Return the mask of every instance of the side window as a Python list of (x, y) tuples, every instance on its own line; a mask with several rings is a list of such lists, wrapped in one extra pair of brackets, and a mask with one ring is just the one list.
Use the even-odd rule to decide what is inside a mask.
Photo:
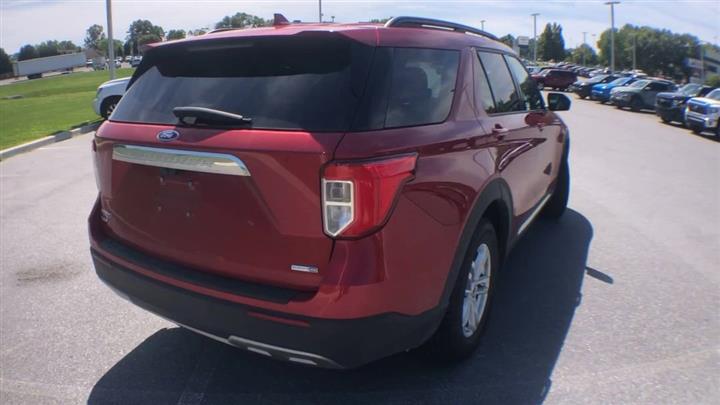
[(483, 68), (487, 76), (495, 103), (495, 113), (501, 113), (526, 110), (526, 105), (518, 93), (510, 72), (504, 58), (501, 54), (488, 52), (479, 51), (478, 54)]
[(487, 74), (481, 63), (478, 63), (479, 68), (475, 75), (475, 84), (476, 102), (481, 103), (483, 108), (489, 115), (497, 112), (492, 92), (488, 80)]
[(505, 58), (515, 80), (519, 85), (523, 97), (526, 104), (526, 109), (531, 110), (538, 110), (544, 108), (543, 98), (536, 86), (536, 82), (532, 79), (523, 65), (517, 58), (511, 56), (505, 55)]
[(385, 123), (385, 128), (409, 126), (439, 123), (446, 119), (451, 109), (459, 63), (459, 52), (454, 50), (442, 50), (411, 48), (395, 48), (391, 71), (391, 83)]

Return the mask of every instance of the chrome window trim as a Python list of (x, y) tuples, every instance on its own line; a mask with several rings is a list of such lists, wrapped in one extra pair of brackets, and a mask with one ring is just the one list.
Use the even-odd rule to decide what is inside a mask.
[(244, 162), (235, 156), (229, 154), (205, 152), (166, 148), (159, 148), (133, 145), (115, 144), (113, 148), (112, 160), (142, 165), (197, 172), (242, 176), (252, 176)]

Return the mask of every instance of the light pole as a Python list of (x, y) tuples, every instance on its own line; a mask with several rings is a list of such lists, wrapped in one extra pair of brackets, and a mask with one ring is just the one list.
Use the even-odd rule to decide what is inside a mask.
[(322, 23), (323, 14), (322, 11), (322, 0), (318, 0), (318, 4), (319, 10), (318, 8), (319, 16), (319, 23)]
[(583, 32), (583, 46), (582, 61), (582, 65), (585, 66), (586, 64), (586, 55), (587, 49), (586, 38), (587, 32)]
[(537, 23), (537, 16), (541, 15), (539, 14), (541, 13), (534, 13), (530, 15), (533, 17), (533, 36), (534, 42), (533, 57), (533, 61), (537, 63), (537, 26), (536, 21)]
[(108, 47), (109, 59), (108, 63), (110, 76), (110, 80), (115, 79), (115, 66), (114, 45), (112, 23), (112, 11), (111, 0), (106, 0), (107, 27), (108, 29)]
[(615, 28), (614, 7), (616, 4), (620, 4), (620, 1), (610, 1), (603, 3), (606, 5), (610, 5), (611, 15), (611, 34), (610, 32), (611, 40), (611, 72), (615, 73), (615, 49), (614, 32)]
[(487, 20), (481, 20), (481, 30), (484, 31), (485, 29), (485, 21)]
[(636, 69), (636, 57), (637, 39), (637, 33), (634, 33), (633, 38), (633, 71), (637, 70)]

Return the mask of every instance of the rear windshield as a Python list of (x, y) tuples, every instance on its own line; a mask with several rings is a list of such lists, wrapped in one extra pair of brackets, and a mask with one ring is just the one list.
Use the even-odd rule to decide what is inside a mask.
[(459, 62), (459, 51), (412, 48), (374, 48), (351, 40), (339, 34), (326, 32), (301, 34), (287, 37), (258, 37), (240, 40), (186, 42), (157, 48), (147, 54), (130, 87), (111, 117), (113, 121), (178, 125), (178, 119), (173, 113), (174, 107), (204, 107), (240, 115), (252, 120), (242, 128), (320, 131), (368, 130), (436, 123), (444, 121), (450, 111)]
[(188, 106), (210, 108), (241, 115), (250, 118), (252, 128), (301, 129), (323, 131), (343, 130), (347, 128), (364, 89), (363, 77), (367, 74), (372, 54), (372, 48), (330, 34), (323, 36), (301, 36), (274, 38), (257, 38), (250, 40), (228, 42), (206, 41), (158, 48), (147, 55), (138, 76), (113, 113), (112, 120), (119, 121), (166, 124), (176, 124), (178, 120), (173, 113), (173, 107)]

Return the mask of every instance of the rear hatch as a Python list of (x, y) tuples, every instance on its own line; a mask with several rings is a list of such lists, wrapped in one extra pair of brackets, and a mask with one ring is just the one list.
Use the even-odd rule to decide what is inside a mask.
[[(201, 271), (239, 279), (311, 291), (320, 283), (334, 244), (323, 232), (320, 181), (321, 170), (350, 126), (362, 94), (374, 49), (336, 33), (312, 33), (287, 36), (254, 37), (191, 41), (161, 46), (148, 52), (110, 120), (99, 129), (96, 140), (96, 160), (105, 231), (112, 238), (147, 254)], [(188, 110), (178, 116), (178, 107)]]

